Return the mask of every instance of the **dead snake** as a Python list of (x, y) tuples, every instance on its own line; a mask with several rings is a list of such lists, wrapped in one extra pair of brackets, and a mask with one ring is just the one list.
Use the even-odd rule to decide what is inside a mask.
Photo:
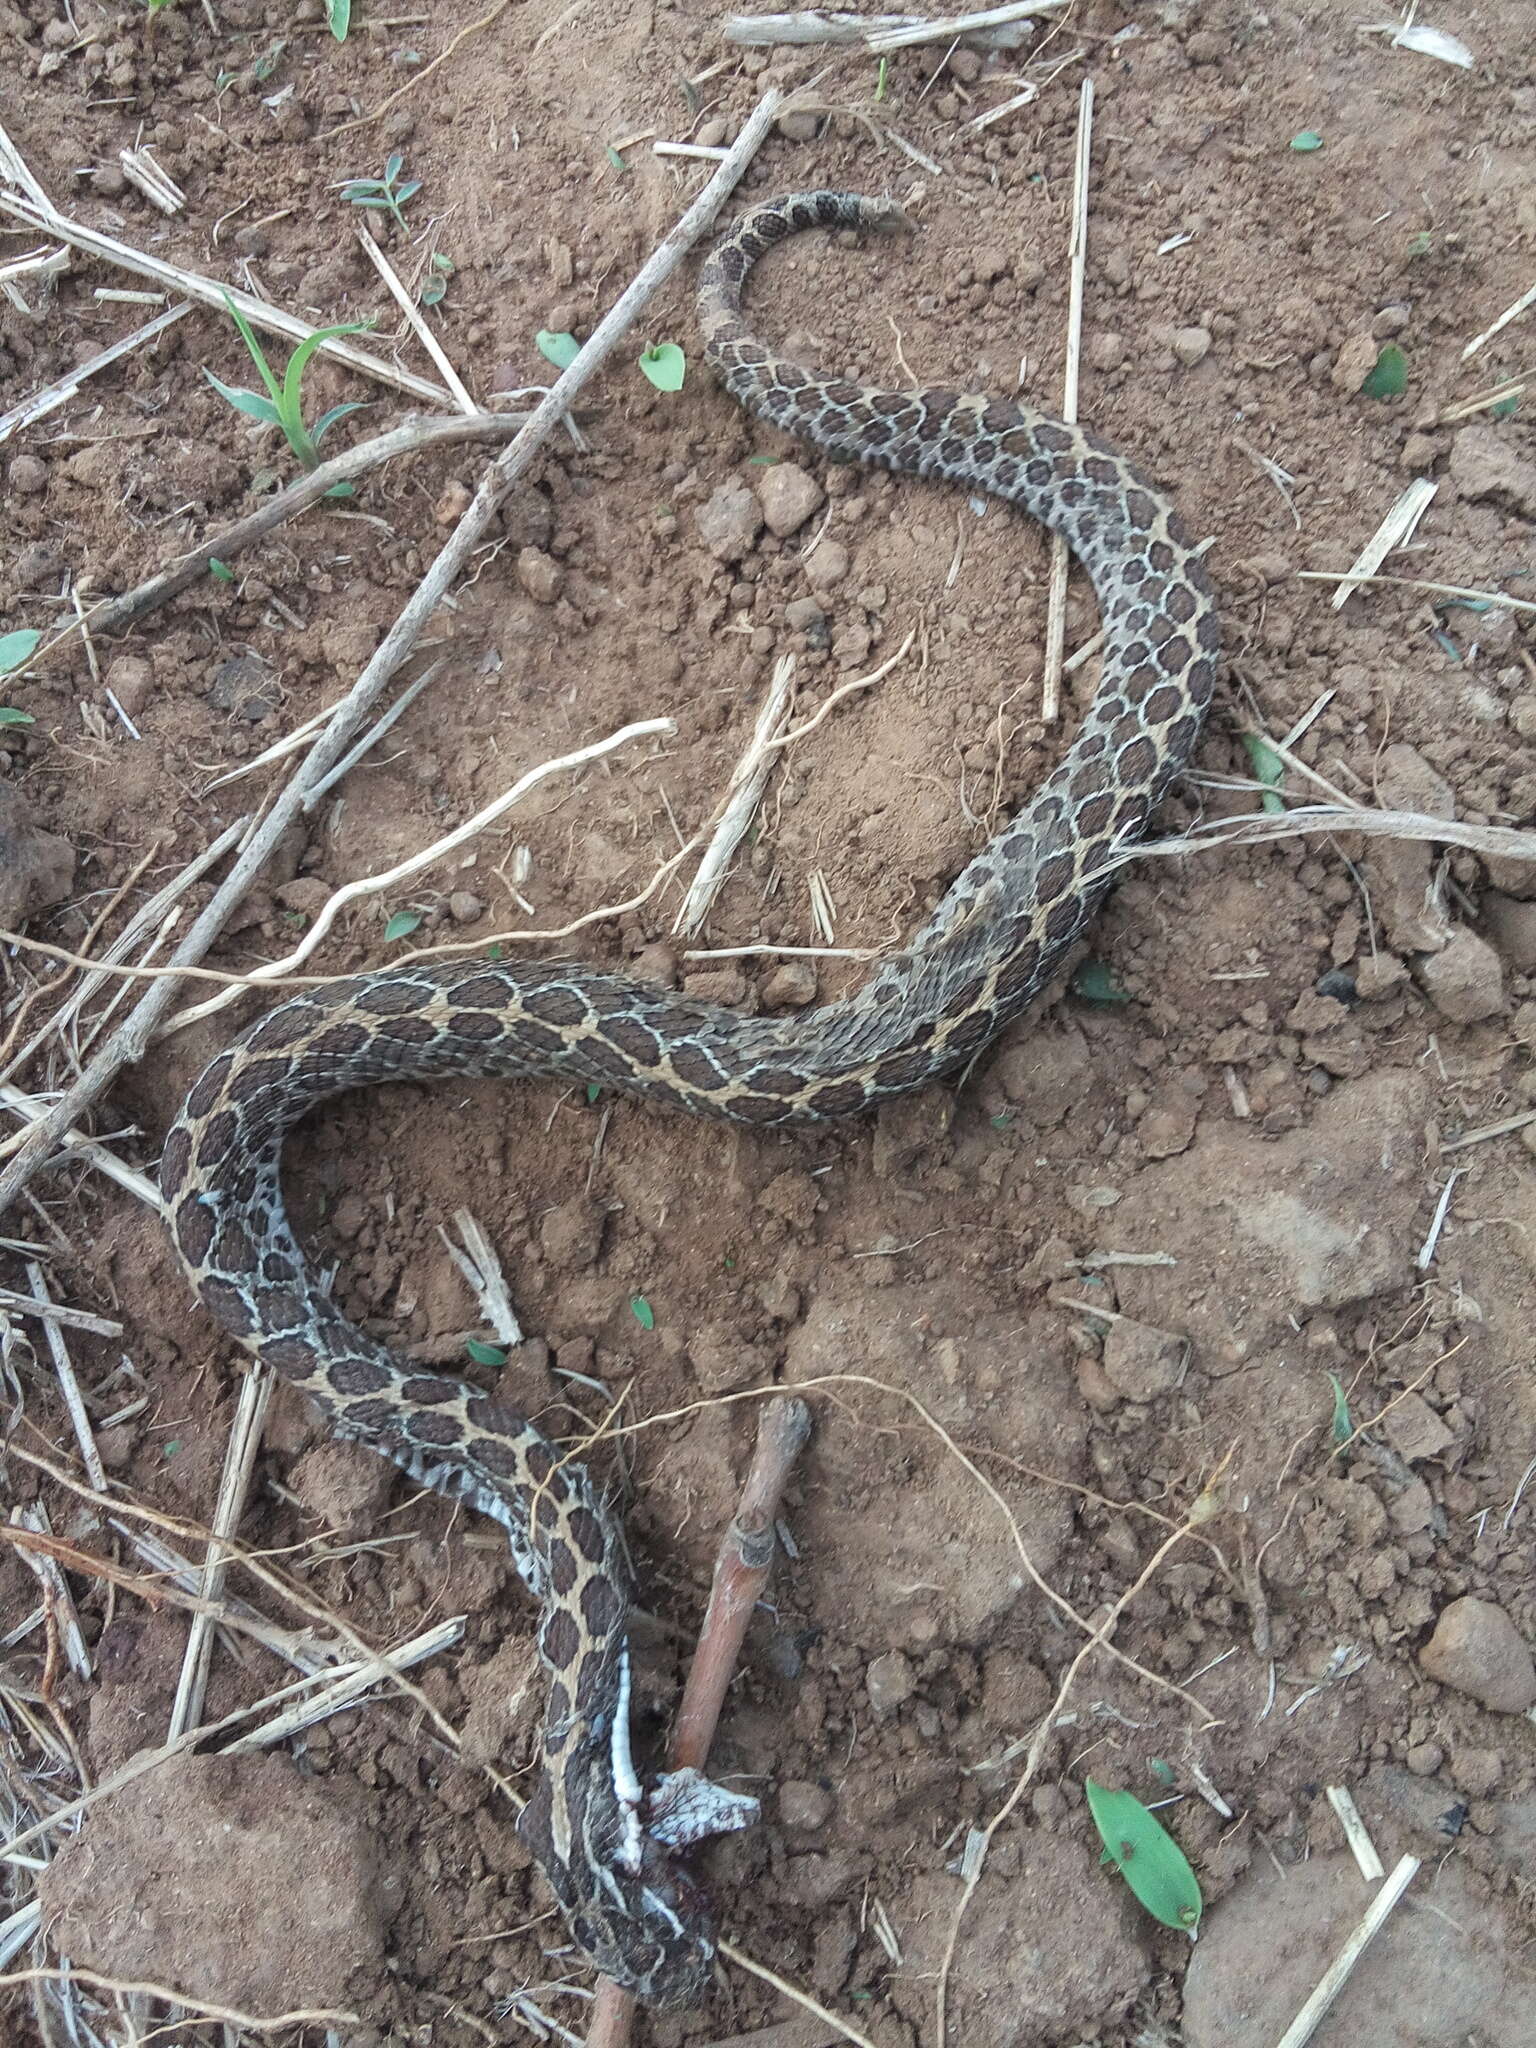
[(892, 203), (821, 190), (755, 206), (716, 247), (702, 270), (698, 309), (711, 367), (747, 410), (833, 456), (991, 491), (1062, 535), (1093, 581), (1103, 613), (1102, 683), (1061, 765), (958, 877), (906, 951), (885, 960), (852, 998), (789, 1017), (749, 1017), (578, 963), (414, 963), (305, 990), (268, 1014), (213, 1060), (195, 1084), (164, 1145), (160, 1182), (181, 1260), (206, 1309), (249, 1353), (311, 1395), (336, 1434), (368, 1445), (442, 1492), (461, 1497), (506, 1526), (519, 1570), (543, 1608), (537, 1643), (549, 1677), (541, 1772), (518, 1824), (592, 1965), (660, 2007), (696, 2002), (709, 1978), (714, 1941), (707, 1905), (672, 1859), (677, 1847), (751, 1818), (755, 1805), (686, 1775), (642, 1788), (629, 1754), (628, 1574), (621, 1531), (583, 1469), (562, 1457), (531, 1422), (463, 1381), (405, 1365), (350, 1324), (312, 1276), (285, 1214), (278, 1173), (284, 1133), (317, 1104), (341, 1091), (391, 1080), (558, 1074), (696, 1113), (770, 1126), (842, 1116), (929, 1081), (970, 1059), (1041, 990), (1102, 896), (1111, 859), (1139, 836), (1162, 792), (1193, 750), (1213, 683), (1219, 639), (1210, 586), (1166, 499), (1096, 436), (1016, 402), (938, 388), (887, 392), (786, 362), (743, 324), (739, 296), (754, 262), (775, 243), (810, 227), (881, 229), (902, 221)]

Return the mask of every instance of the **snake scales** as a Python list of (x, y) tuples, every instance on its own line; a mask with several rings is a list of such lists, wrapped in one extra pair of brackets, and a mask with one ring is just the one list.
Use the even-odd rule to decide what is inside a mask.
[(1038, 993), (1102, 896), (1109, 858), (1135, 839), (1196, 740), (1214, 677), (1219, 635), (1208, 582), (1165, 499), (1095, 436), (1017, 403), (939, 389), (884, 391), (823, 375), (780, 358), (742, 322), (739, 295), (755, 260), (775, 243), (812, 226), (882, 228), (902, 222), (892, 203), (817, 191), (755, 206), (717, 246), (703, 268), (698, 305), (710, 365), (745, 408), (832, 455), (994, 492), (1062, 534), (1091, 577), (1104, 614), (1103, 680), (1062, 764), (955, 881), (907, 950), (885, 961), (852, 998), (788, 1018), (748, 1018), (620, 975), (572, 963), (420, 963), (346, 979), (290, 998), (211, 1061), (165, 1140), (160, 1179), (181, 1260), (206, 1308), (251, 1354), (311, 1394), (336, 1434), (363, 1442), (443, 1492), (462, 1497), (506, 1526), (519, 1570), (543, 1608), (537, 1643), (549, 1677), (541, 1772), (518, 1826), (595, 1967), (659, 2006), (693, 2003), (707, 1985), (714, 1948), (709, 1910), (671, 1854), (703, 1834), (746, 1823), (755, 1806), (683, 1773), (642, 1788), (628, 1751), (628, 1574), (621, 1531), (580, 1466), (565, 1462), (532, 1423), (464, 1382), (406, 1366), (351, 1325), (314, 1280), (285, 1215), (278, 1176), (284, 1133), (316, 1104), (340, 1091), (389, 1080), (551, 1074), (612, 1087), (692, 1112), (770, 1126), (840, 1116), (929, 1081), (969, 1059)]

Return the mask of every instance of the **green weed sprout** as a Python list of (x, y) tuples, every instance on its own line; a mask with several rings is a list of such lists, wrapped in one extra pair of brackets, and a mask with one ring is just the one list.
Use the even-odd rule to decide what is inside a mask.
[[(302, 406), (302, 381), (310, 360), (325, 340), (369, 331), (365, 323), (350, 323), (319, 329), (297, 344), (279, 383), (249, 322), (226, 292), (224, 301), (260, 374), (268, 395), (226, 384), (205, 366), (204, 374), (210, 383), (235, 409), (251, 417), (280, 427), (295, 457), (307, 473), (320, 467), (319, 442), (340, 419), (362, 408), (362, 401), (345, 402), (329, 409), (311, 426), (305, 423)], [(352, 495), (351, 484), (335, 485), (328, 496)]]
[(404, 229), (405, 223), (402, 209), (406, 203), (422, 189), (422, 180), (411, 180), (403, 185), (396, 184), (404, 168), (404, 157), (396, 151), (388, 157), (382, 178), (356, 178), (348, 180), (342, 187), (342, 197), (355, 205), (381, 208), (387, 211), (399, 227)]
[[(21, 668), (30, 660), (42, 638), (41, 632), (35, 629), (18, 629), (0, 635), (0, 677)], [(32, 715), (11, 706), (0, 705), (0, 726), (30, 725), (34, 722)]]

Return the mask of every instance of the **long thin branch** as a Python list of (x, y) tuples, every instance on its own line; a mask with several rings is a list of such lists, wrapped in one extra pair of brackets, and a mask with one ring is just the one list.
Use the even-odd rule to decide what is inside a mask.
[[(761, 1412), (754, 1456), (733, 1519), (722, 1540), (716, 1562), (710, 1599), (669, 1744), (668, 1769), (703, 1771), (752, 1612), (766, 1584), (778, 1546), (776, 1528), (780, 1502), (794, 1464), (809, 1437), (812, 1419), (806, 1403), (793, 1395), (773, 1399)], [(634, 1995), (607, 1979), (600, 1981), (589, 2021), (586, 2048), (627, 2048), (635, 2006)]]
[[(337, 761), (481, 541), (509, 490), (522, 478), (577, 395), (708, 227), (756, 152), (777, 111), (781, 96), (773, 89), (763, 96), (725, 161), (664, 242), (656, 250), (531, 416), (514, 443), (497, 458), (460, 522), (327, 727), (177, 951), (173, 966), (198, 962), (249, 889), (287, 827), (300, 814), (305, 794)], [(0, 1217), (50, 1157), (58, 1138), (143, 1051), (153, 1031), (176, 997), (176, 981), (157, 981), (50, 1112), (29, 1131), (0, 1179)]]
[[(227, 301), (232, 301), (255, 328), (299, 342), (313, 335), (316, 330), (284, 309), (211, 278), (186, 270), (76, 222), (50, 206), (44, 207), (10, 193), (0, 192), (0, 208), (34, 228), (220, 313), (227, 312)], [(452, 405), (448, 392), (339, 336), (320, 343), (320, 352), (377, 381), (405, 392), (423, 402)]]
[(527, 413), (480, 414), (440, 418), (407, 417), (387, 432), (348, 448), (297, 480), (233, 525), (204, 539), (186, 554), (132, 590), (99, 605), (65, 627), (36, 651), (26, 666), (32, 669), (85, 628), (99, 635), (120, 631), (180, 593), (206, 572), (213, 559), (227, 561), (328, 494), (336, 483), (351, 480), (397, 457), (426, 449), (472, 442), (513, 441), (530, 417)]

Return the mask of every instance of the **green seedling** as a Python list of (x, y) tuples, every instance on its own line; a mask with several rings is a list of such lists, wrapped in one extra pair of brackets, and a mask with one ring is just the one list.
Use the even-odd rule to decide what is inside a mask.
[(1328, 1377), (1333, 1390), (1333, 1406), (1331, 1426), (1333, 1444), (1339, 1448), (1350, 1441), (1354, 1433), (1346, 1394), (1343, 1385), (1337, 1376), (1330, 1372)]
[(675, 344), (663, 343), (646, 348), (638, 359), (641, 372), (656, 389), (665, 392), (676, 392), (682, 388), (686, 373), (686, 360), (683, 350)]
[(1322, 136), (1317, 131), (1303, 130), (1293, 136), (1289, 145), (1292, 151), (1299, 153), (1311, 153), (1322, 149), (1324, 145)]
[(325, 0), (325, 11), (327, 24), (334, 38), (339, 42), (345, 42), (350, 24), (351, 0)]
[(217, 580), (226, 584), (232, 584), (235, 580), (235, 573), (229, 565), (219, 558), (215, 557), (209, 559), (209, 574)]
[(1090, 1811), (1104, 1847), (1103, 1862), (1117, 1869), (1143, 1907), (1162, 1925), (1186, 1932), (1195, 1939), (1203, 1909), (1203, 1898), (1196, 1877), (1182, 1851), (1154, 1815), (1129, 1792), (1104, 1789), (1089, 1778), (1084, 1784)]
[(1261, 807), (1267, 814), (1283, 813), (1284, 803), (1278, 792), (1284, 781), (1286, 770), (1285, 762), (1266, 738), (1256, 733), (1243, 733), (1242, 738), (1256, 780), (1263, 785)]
[(580, 352), (581, 344), (574, 335), (567, 332), (556, 333), (548, 330), (540, 330), (535, 337), (535, 344), (541, 354), (560, 371), (567, 369)]
[(653, 1330), (655, 1326), (655, 1316), (652, 1307), (643, 1295), (638, 1294), (631, 1297), (630, 1306), (633, 1314), (642, 1327), (648, 1331)]
[[(17, 629), (0, 636), (0, 677), (24, 666), (31, 658), (42, 638), (41, 631), (34, 629)], [(11, 706), (0, 706), (0, 726), (18, 726), (29, 725), (35, 722), (32, 715)]]
[(619, 173), (627, 173), (631, 167), (617, 148), (611, 145), (606, 145), (606, 155), (610, 166)]
[(441, 303), (446, 293), (449, 281), (454, 273), (455, 266), (450, 258), (439, 252), (432, 256), (427, 276), (422, 285), (419, 295), (419, 302), (425, 307), (433, 307)]
[(1363, 395), (1377, 399), (1400, 396), (1407, 387), (1407, 358), (1402, 348), (1393, 342), (1386, 342), (1381, 349), (1375, 364), (1361, 387)]
[(1132, 999), (1115, 977), (1105, 961), (1091, 956), (1083, 962), (1073, 977), (1071, 985), (1073, 993), (1081, 999), (1094, 1004), (1115, 1005), (1127, 1003)]
[(402, 185), (398, 183), (404, 168), (404, 157), (396, 151), (387, 158), (382, 178), (356, 178), (346, 181), (341, 188), (343, 198), (356, 205), (379, 208), (388, 212), (399, 227), (405, 228), (403, 206), (423, 188), (420, 180), (410, 180)]
[[(320, 467), (319, 442), (335, 423), (361, 407), (361, 402), (347, 402), (328, 409), (311, 427), (303, 420), (302, 381), (310, 360), (325, 340), (368, 331), (365, 325), (354, 323), (321, 328), (297, 344), (279, 383), (249, 322), (226, 292), (225, 303), (263, 380), (267, 395), (226, 384), (205, 367), (204, 374), (215, 389), (240, 413), (280, 427), (295, 457), (308, 473)], [(351, 496), (353, 486), (344, 482), (333, 487), (328, 496)]]
[(877, 75), (877, 81), (874, 96), (875, 104), (879, 105), (883, 102), (886, 96), (888, 77), (888, 57), (882, 56), (879, 61)]
[(386, 924), (383, 936), (386, 942), (393, 942), (409, 936), (418, 929), (423, 920), (420, 913), (409, 911), (400, 911), (392, 914)]
[(466, 1339), (466, 1350), (472, 1361), (483, 1366), (501, 1367), (507, 1363), (507, 1352), (503, 1347), (475, 1339)]

